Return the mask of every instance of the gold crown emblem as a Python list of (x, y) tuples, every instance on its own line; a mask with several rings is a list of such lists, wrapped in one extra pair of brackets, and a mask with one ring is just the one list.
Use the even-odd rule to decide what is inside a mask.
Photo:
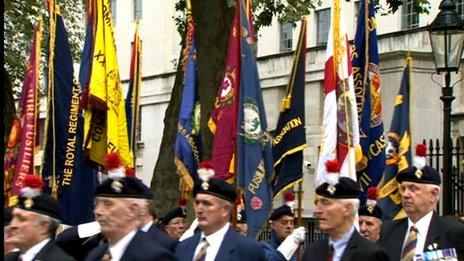
[(25, 207), (29, 209), (30, 208), (34, 205), (34, 202), (32, 198), (27, 198), (26, 200), (25, 198), (24, 205)]
[(368, 212), (372, 214), (374, 210), (374, 206), (368, 206), (367, 208)]

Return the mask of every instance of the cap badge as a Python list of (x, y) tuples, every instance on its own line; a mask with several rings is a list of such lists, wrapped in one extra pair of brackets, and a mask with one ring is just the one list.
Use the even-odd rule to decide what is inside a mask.
[(419, 179), (421, 179), (423, 174), (421, 170), (419, 169), (418, 168), (415, 172), (415, 176)]
[(115, 192), (120, 193), (121, 193), (123, 186), (123, 185), (119, 180), (115, 180), (111, 183), (111, 187)]
[(374, 210), (374, 206), (368, 206), (367, 208), (368, 212), (372, 214)]
[(24, 206), (29, 209), (30, 208), (34, 205), (34, 202), (32, 198), (27, 198), (24, 202)]

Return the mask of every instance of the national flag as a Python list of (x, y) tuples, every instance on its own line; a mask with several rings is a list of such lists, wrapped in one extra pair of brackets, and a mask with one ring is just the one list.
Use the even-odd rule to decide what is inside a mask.
[(130, 154), (125, 111), (125, 105), (122, 93), (117, 60), (115, 41), (113, 34), (110, 0), (104, 0), (102, 1), (96, 1), (96, 10), (95, 14), (96, 24), (93, 51), (93, 57), (88, 93), (88, 104), (86, 108), (85, 119), (85, 127), (84, 132), (86, 153), (90, 160), (100, 165), (104, 165), (103, 159), (105, 154), (109, 152), (118, 152), (124, 165), (130, 167), (134, 164)]
[(362, 158), (357, 166), (358, 174), (357, 172), (358, 181), (366, 193), (369, 186), (377, 186), (383, 174), (385, 167), (385, 141), (382, 115), (381, 88), (378, 48), (374, 7), (374, 1), (370, 0), (361, 0), (360, 7), (355, 38), (354, 50), (352, 63), (354, 83), (358, 112), (360, 139), (360, 144), (362, 151)]
[(324, 94), (323, 133), (322, 135), (320, 155), (318, 163), (316, 180), (317, 184), (324, 182), (327, 174), (325, 164), (326, 160), (337, 160), (341, 167), (340, 172), (340, 176), (348, 177), (356, 181), (356, 170), (355, 166), (357, 158), (356, 154), (360, 152), (359, 143), (359, 128), (354, 90), (351, 61), (350, 47), (346, 31), (346, 23), (344, 19), (344, 13), (341, 5), (340, 0), (334, 0), (333, 3), (330, 28), (327, 47), (324, 77)]
[(175, 144), (175, 156), (174, 161), (181, 176), (181, 181), (182, 193), (185, 194), (192, 190), (195, 181), (198, 181), (197, 172), (198, 165), (202, 160), (202, 148), (200, 128), (200, 107), (197, 82), (197, 69), (195, 36), (195, 25), (191, 15), (189, 14), (187, 20), (187, 33), (185, 41), (185, 46), (182, 53), (183, 58), (181, 62), (184, 74), (184, 78), (179, 117), (177, 125), (177, 134)]
[(239, 8), (237, 5), (237, 10), (234, 15), (231, 30), (229, 34), (229, 38), (226, 61), (226, 67), (222, 77), (221, 84), (218, 90), (215, 102), (208, 125), (210, 130), (214, 134), (211, 157), (211, 161), (214, 165), (215, 177), (225, 180), (232, 178), (235, 172), (235, 163), (234, 156), (236, 148), (237, 126), (237, 112), (240, 78), (240, 29)]
[(396, 175), (401, 171), (407, 168), (411, 165), (411, 143), (410, 120), (410, 90), (411, 82), (410, 73), (412, 60), (408, 56), (406, 66), (405, 66), (401, 84), (397, 97), (396, 95), (394, 112), (390, 129), (387, 135), (386, 156), (386, 165), (385, 172), (379, 185), (379, 196), (378, 205), (383, 211), (383, 219), (388, 220), (400, 218), (406, 216), (401, 206), (401, 197), (399, 189), (399, 185), (396, 180)]
[(16, 164), (13, 178), (12, 179), (11, 190), (8, 196), (10, 206), (15, 205), (18, 196), (23, 185), (24, 178), (28, 175), (32, 175), (35, 174), (34, 167), (34, 158), (37, 144), (38, 122), (38, 96), (39, 86), (40, 64), (40, 50), (42, 34), (40, 19), (34, 31), (34, 36), (31, 48), (31, 52), (29, 57), (28, 64), (26, 69), (22, 92), (19, 102), (20, 124), (19, 130), (20, 134), (18, 153), (16, 160)]
[(139, 111), (141, 83), (142, 83), (142, 71), (141, 73), (142, 65), (141, 61), (142, 55), (142, 51), (141, 40), (139, 34), (139, 23), (137, 20), (136, 25), (136, 30), (134, 36), (130, 70), (130, 74), (129, 85), (125, 101), (125, 108), (127, 120), (127, 128), (128, 132), (129, 144), (130, 151), (134, 160), (133, 164), (135, 165), (135, 145), (136, 139), (137, 123), (140, 111)]
[(240, 96), (238, 112), (237, 155), (237, 164), (236, 185), (241, 188), (244, 194), (249, 237), (255, 238), (266, 224), (270, 212), (272, 208), (272, 187), (270, 181), (273, 170), (273, 164), (271, 142), (272, 137), (267, 131), (267, 125), (265, 111), (255, 55), (252, 50), (252, 38), (244, 6), (242, 1), (240, 1), (240, 6), (237, 2), (237, 8), (241, 8), (240, 12), (241, 16), (241, 28), (240, 32), (241, 46)]
[(58, 6), (55, 6), (54, 1), (50, 1), (50, 58), (48, 66), (50, 73), (48, 79), (48, 105), (46, 129), (46, 140), (44, 144), (45, 157), (41, 175), (46, 185), (43, 190), (59, 200), (61, 205), (62, 223), (70, 225), (75, 225), (93, 220), (93, 193), (97, 183), (96, 171), (85, 165), (83, 161), (83, 117), (79, 106), (81, 89), (74, 75), (71, 51), (67, 33)]
[(297, 47), (294, 53), (294, 59), (285, 96), (282, 101), (281, 110), (273, 139), (273, 147), (272, 149), (274, 161), (275, 180), (273, 184), (274, 198), (282, 191), (288, 188), (297, 182), (301, 182), (303, 175), (302, 167), (303, 163), (303, 150), (307, 147), (305, 129), (305, 119), (304, 98), (306, 59), (306, 30), (307, 26), (306, 17), (301, 20), (301, 28)]

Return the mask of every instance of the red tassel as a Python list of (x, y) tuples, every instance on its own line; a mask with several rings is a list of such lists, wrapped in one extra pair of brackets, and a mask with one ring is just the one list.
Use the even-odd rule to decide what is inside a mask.
[(284, 195), (284, 198), (285, 202), (293, 201), (295, 198), (294, 194), (293, 193), (288, 191), (288, 193), (287, 191)]
[(135, 170), (132, 168), (128, 167), (125, 169), (125, 173), (127, 177), (135, 177)]
[(38, 188), (42, 189), (43, 185), (43, 181), (42, 181), (41, 177), (40, 177), (36, 175), (26, 175), (24, 179), (24, 187), (37, 188)]
[(427, 153), (426, 152), (427, 149), (425, 145), (423, 144), (417, 144), (416, 149), (416, 156), (422, 157), (426, 157)]
[(373, 187), (369, 187), (367, 193), (367, 199), (373, 200), (377, 200), (377, 188), (372, 186)]
[(107, 153), (104, 158), (106, 164), (106, 168), (109, 170), (113, 169), (118, 168), (123, 164), (121, 164), (121, 160), (119, 154), (120, 153), (114, 152), (109, 152), (111, 153)]
[(213, 164), (211, 162), (207, 161), (202, 161), (199, 165), (199, 167), (197, 168), (202, 169), (213, 169)]
[(334, 159), (335, 160), (327, 160), (325, 163), (326, 169), (328, 173), (339, 173), (340, 169), (340, 166), (338, 161)]
[(184, 198), (179, 198), (178, 203), (180, 206), (186, 206), (187, 202), (188, 201)]

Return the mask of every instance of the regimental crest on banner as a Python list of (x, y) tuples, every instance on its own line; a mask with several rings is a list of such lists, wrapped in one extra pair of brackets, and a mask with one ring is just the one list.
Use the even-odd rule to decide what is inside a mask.
[(200, 129), (201, 111), (201, 106), (199, 101), (197, 101), (194, 106), (193, 110), (192, 125), (192, 129), (191, 134), (193, 135), (197, 135), (200, 133)]
[(263, 134), (261, 127), (260, 114), (258, 107), (253, 100), (247, 100), (245, 102), (243, 107), (244, 109), (244, 118), (242, 123), (243, 135), (245, 139), (245, 142), (250, 143), (261, 143), (262, 138)]
[(381, 84), (380, 75), (380, 70), (378, 65), (374, 63), (369, 63), (369, 78), (370, 82), (371, 104), (371, 114), (370, 127), (373, 128), (383, 124), (382, 115), (382, 109), (380, 89)]
[(216, 108), (220, 108), (232, 103), (233, 102), (233, 98), (235, 94), (235, 90), (236, 86), (235, 85), (237, 81), (236, 77), (236, 72), (234, 68), (227, 68), (223, 79), (223, 83), (222, 83), (220, 96), (217, 99), (215, 105)]

